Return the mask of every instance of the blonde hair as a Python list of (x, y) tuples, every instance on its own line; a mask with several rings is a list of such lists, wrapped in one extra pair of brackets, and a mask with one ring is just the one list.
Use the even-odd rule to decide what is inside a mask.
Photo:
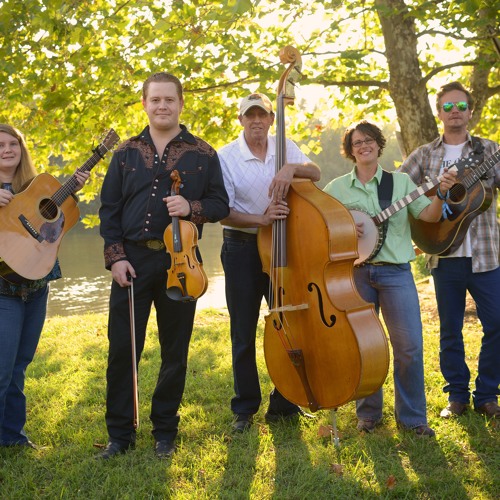
[(10, 135), (18, 140), (21, 148), (21, 160), (15, 172), (12, 184), (14, 192), (19, 192), (23, 186), (33, 179), (37, 174), (31, 156), (29, 152), (23, 135), (19, 130), (7, 124), (0, 124), (0, 131)]

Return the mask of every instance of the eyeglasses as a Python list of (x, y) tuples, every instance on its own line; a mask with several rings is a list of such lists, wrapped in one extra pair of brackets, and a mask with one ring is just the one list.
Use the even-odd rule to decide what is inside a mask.
[(358, 140), (352, 143), (352, 147), (357, 148), (361, 147), (363, 143), (367, 145), (370, 145), (375, 142), (375, 139), (371, 138), (372, 137), (368, 137), (363, 140)]
[(467, 110), (468, 108), (468, 103), (464, 101), (454, 103), (452, 102), (445, 102), (442, 106), (443, 111), (447, 113), (451, 111), (455, 105), (457, 109), (462, 112)]

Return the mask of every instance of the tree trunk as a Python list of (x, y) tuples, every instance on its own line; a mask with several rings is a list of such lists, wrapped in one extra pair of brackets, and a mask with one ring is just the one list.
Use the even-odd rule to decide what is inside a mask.
[(436, 138), (439, 132), (429, 99), (425, 83), (422, 76), (418, 58), (416, 30), (413, 18), (409, 14), (408, 8), (403, 0), (375, 0), (375, 4), (380, 21), (385, 42), (386, 56), (388, 63), (390, 76), (389, 85), (389, 92), (394, 103), (401, 131), (400, 147), (404, 158), (419, 146)]

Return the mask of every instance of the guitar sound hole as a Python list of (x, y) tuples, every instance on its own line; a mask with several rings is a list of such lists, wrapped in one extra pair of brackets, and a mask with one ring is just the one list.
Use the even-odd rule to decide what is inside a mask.
[(56, 204), (49, 198), (50, 199), (45, 199), (41, 201), (40, 206), (40, 212), (43, 217), (47, 220), (55, 220), (58, 214), (58, 208)]
[(457, 203), (461, 202), (465, 197), (467, 192), (465, 188), (462, 184), (458, 183), (453, 185), (449, 192), (450, 196), (450, 201)]

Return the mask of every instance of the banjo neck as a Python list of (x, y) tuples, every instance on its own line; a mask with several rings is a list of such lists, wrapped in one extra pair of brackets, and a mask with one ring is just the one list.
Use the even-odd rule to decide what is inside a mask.
[[(440, 183), (442, 177), (440, 174), (436, 179), (426, 182), (410, 193), (403, 198), (395, 202), (377, 215), (372, 217), (373, 222), (377, 226), (381, 225), (386, 220), (412, 202), (435, 187)], [(451, 167), (448, 171), (456, 171), (457, 167)]]

